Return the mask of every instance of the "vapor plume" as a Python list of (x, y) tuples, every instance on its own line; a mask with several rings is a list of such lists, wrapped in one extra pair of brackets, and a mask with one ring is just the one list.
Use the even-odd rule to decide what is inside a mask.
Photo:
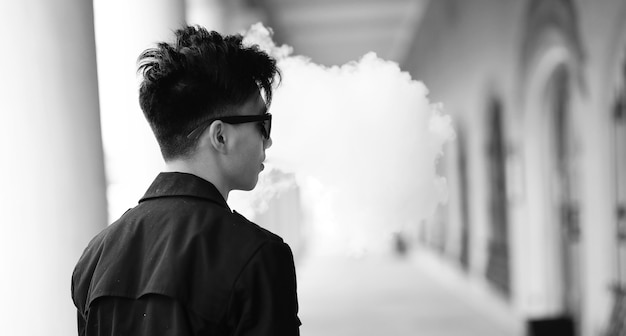
[[(257, 23), (245, 35), (244, 43), (256, 44), (277, 58), (282, 74), (282, 81), (275, 93), (270, 111), (273, 115), (272, 147), (267, 150), (268, 168), (293, 173), (304, 195), (303, 199), (318, 232), (325, 234), (325, 245), (344, 246), (347, 250), (370, 249), (384, 241), (394, 232), (430, 217), (438, 203), (446, 201), (446, 180), (436, 174), (436, 165), (445, 143), (455, 137), (451, 118), (442, 113), (441, 105), (429, 103), (427, 87), (421, 82), (414, 80), (395, 63), (381, 59), (373, 53), (366, 54), (361, 59), (338, 66), (328, 67), (316, 64), (306, 57), (292, 55), (293, 51), (289, 46), (276, 46), (271, 38), (271, 31)], [(282, 187), (262, 176), (252, 198), (266, 197)]]

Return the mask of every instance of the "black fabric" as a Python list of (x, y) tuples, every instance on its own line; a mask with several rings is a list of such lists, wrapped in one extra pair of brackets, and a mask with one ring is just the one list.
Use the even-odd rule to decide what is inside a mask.
[[(137, 206), (129, 211), (95, 237), (86, 248), (75, 269), (72, 278), (72, 297), (78, 310), (79, 335), (300, 335), (294, 263), (290, 248), (281, 238), (232, 212), (218, 190), (209, 182), (190, 174), (178, 173), (160, 173)], [(151, 311), (148, 319), (137, 313), (142, 310)]]

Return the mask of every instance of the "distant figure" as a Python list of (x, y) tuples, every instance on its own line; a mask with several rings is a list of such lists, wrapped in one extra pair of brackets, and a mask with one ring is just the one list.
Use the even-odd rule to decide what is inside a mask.
[(398, 232), (395, 232), (393, 236), (393, 245), (394, 251), (396, 256), (401, 257), (406, 257), (406, 256), (408, 252), (408, 246), (406, 240), (402, 234)]
[(78, 310), (78, 335), (178, 335), (251, 335), (260, 336), (299, 335), (298, 305), (294, 262), (290, 247), (278, 236), (258, 226), (230, 209), (226, 201), (231, 190), (252, 190), (255, 186), (265, 158), (265, 150), (271, 146), (271, 116), (268, 112), (272, 96), (273, 84), (280, 74), (275, 60), (254, 46), (243, 46), (241, 35), (223, 36), (200, 27), (186, 27), (175, 32), (175, 44), (160, 43), (154, 48), (144, 51), (139, 58), (139, 72), (144, 76), (140, 88), (140, 105), (159, 143), (166, 169), (158, 175), (137, 205), (90, 241), (72, 275), (72, 298)]

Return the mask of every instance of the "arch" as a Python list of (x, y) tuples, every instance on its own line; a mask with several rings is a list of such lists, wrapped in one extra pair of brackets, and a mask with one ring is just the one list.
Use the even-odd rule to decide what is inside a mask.
[[(626, 329), (626, 323), (623, 317), (626, 311), (626, 38), (622, 37), (616, 44), (620, 50), (614, 54), (616, 58), (609, 68), (612, 69), (610, 79), (611, 86), (606, 92), (611, 95), (609, 99), (611, 105), (607, 109), (610, 114), (609, 118), (612, 122), (612, 132), (611, 137), (612, 145), (614, 190), (615, 219), (613, 228), (616, 271), (614, 283), (611, 315), (609, 319), (607, 335), (622, 335)], [(621, 31), (626, 31), (626, 26)]]
[(626, 314), (626, 57), (623, 61), (622, 70), (620, 74), (621, 79), (616, 86), (617, 90), (613, 103), (612, 109), (614, 124), (614, 128), (612, 136), (614, 156), (615, 202), (615, 226), (616, 276), (613, 299), (613, 305), (607, 335), (618, 335), (623, 334), (626, 330), (626, 323), (624, 320), (624, 314)]
[(490, 235), (488, 245), (488, 257), (486, 275), (488, 280), (504, 295), (509, 297), (511, 289), (509, 263), (509, 244), (508, 233), (509, 229), (506, 168), (507, 149), (503, 115), (503, 105), (500, 99), (494, 97), (488, 102), (487, 119), (488, 138), (487, 143), (487, 154), (489, 181), (489, 201)]
[(579, 70), (584, 59), (584, 52), (580, 37), (576, 10), (571, 0), (531, 0), (527, 8), (526, 17), (526, 24), (521, 41), (520, 77), (523, 86), (527, 87), (528, 76), (533, 73), (533, 68), (542, 61), (544, 55), (557, 47), (568, 52), (570, 69), (582, 83), (582, 74)]
[(579, 309), (580, 284), (576, 282), (579, 267), (578, 246), (579, 239), (577, 193), (578, 189), (575, 176), (577, 170), (575, 154), (572, 149), (575, 135), (572, 122), (573, 106), (571, 99), (574, 90), (572, 75), (568, 65), (568, 54), (564, 48), (556, 47), (546, 53), (536, 69), (536, 75), (530, 82), (531, 88), (527, 97), (524, 121), (524, 147), (528, 187), (527, 201), (529, 217), (532, 222), (534, 234), (541, 246), (538, 252), (543, 255), (543, 271), (538, 272), (545, 274), (543, 289), (547, 300), (545, 304), (546, 312), (573, 315), (578, 315)]
[[(619, 286), (626, 290), (626, 22), (621, 22), (617, 34), (614, 38), (613, 49), (608, 52), (609, 58), (606, 63), (605, 74), (607, 87), (602, 90), (604, 96), (601, 101), (609, 103), (603, 109), (608, 115), (608, 119), (612, 127), (611, 134), (613, 162), (613, 168), (615, 209), (616, 267), (615, 279)], [(622, 13), (626, 15), (626, 3), (622, 8)]]
[(578, 216), (577, 155), (575, 149), (576, 136), (574, 118), (579, 112), (574, 101), (585, 94), (585, 83), (582, 68), (584, 57), (582, 45), (579, 37), (576, 10), (570, 0), (536, 0), (529, 3), (526, 24), (521, 48), (520, 71), (520, 89), (522, 130), (521, 141), (524, 155), (526, 190), (524, 204), (527, 229), (521, 247), (530, 259), (525, 265), (525, 296), (533, 299), (525, 307), (530, 315), (541, 316), (563, 316), (578, 323), (580, 312), (580, 270)]
[(469, 200), (470, 196), (469, 170), (467, 136), (464, 124), (458, 123), (456, 130), (456, 154), (457, 156), (456, 167), (459, 183), (459, 207), (461, 234), (460, 239), (460, 244), (459, 259), (461, 267), (466, 271), (470, 270), (471, 251), (470, 247), (471, 235), (471, 221)]

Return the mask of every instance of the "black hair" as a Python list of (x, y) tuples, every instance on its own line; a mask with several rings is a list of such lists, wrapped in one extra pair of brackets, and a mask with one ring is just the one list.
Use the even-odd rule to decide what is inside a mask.
[(209, 118), (223, 115), (233, 108), (241, 105), (254, 94), (262, 90), (267, 106), (271, 103), (274, 79), (281, 77), (275, 59), (259, 49), (257, 45), (247, 46), (242, 43), (243, 38), (240, 34), (224, 36), (199, 26), (187, 26), (175, 31), (175, 43), (158, 43), (156, 47), (145, 50), (138, 58), (138, 71), (143, 77), (139, 91), (139, 100), (141, 108), (157, 139), (163, 156), (167, 160), (187, 156), (195, 150), (198, 139), (187, 138), (188, 134), (203, 121)]

